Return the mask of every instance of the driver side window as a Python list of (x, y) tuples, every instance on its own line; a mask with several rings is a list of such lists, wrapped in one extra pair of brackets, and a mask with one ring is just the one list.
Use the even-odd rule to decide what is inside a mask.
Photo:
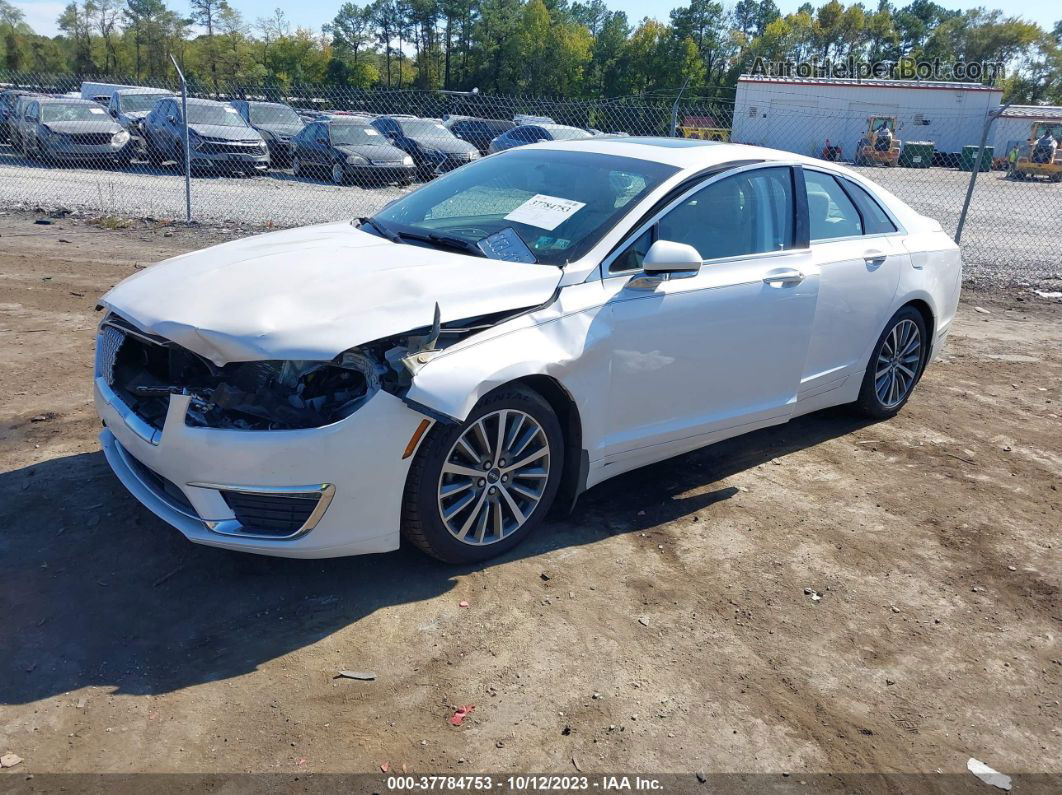
[(609, 267), (609, 273), (620, 273), (640, 269), (648, 248), (655, 239), (677, 242), (693, 246), (705, 260), (766, 253), (793, 247), (794, 209), (792, 173), (790, 167), (767, 167), (726, 177), (703, 188), (684, 199), (657, 222), (654, 235), (652, 230), (646, 232), (631, 244)]

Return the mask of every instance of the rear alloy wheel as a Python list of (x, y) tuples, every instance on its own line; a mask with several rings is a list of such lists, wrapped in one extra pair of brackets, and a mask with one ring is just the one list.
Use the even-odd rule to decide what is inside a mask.
[(418, 452), (407, 481), (402, 528), (407, 538), (430, 555), (451, 563), (475, 562), (499, 555), (523, 541), (545, 517), (557, 493), (563, 460), (563, 438), (558, 420), (549, 404), (536, 393), (520, 387), (504, 387), (485, 397), (462, 425), (435, 425)]
[(857, 406), (866, 415), (876, 419), (884, 419), (895, 415), (908, 400), (921, 375), (928, 352), (928, 340), (925, 322), (921, 314), (914, 307), (907, 306), (902, 308), (891, 318), (876, 345), (865, 374)]
[(334, 163), (331, 169), (331, 177), (334, 184), (339, 186), (346, 184), (347, 180), (346, 173), (343, 164), (339, 163)]

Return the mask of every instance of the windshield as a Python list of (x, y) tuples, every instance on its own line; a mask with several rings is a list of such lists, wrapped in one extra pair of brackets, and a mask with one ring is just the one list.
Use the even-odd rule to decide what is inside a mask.
[(48, 103), (41, 106), (41, 121), (50, 122), (85, 121), (99, 121), (108, 120), (107, 111), (95, 104), (84, 104)]
[(562, 126), (556, 127), (546, 127), (545, 129), (552, 135), (553, 139), (558, 141), (569, 140), (583, 139), (592, 137), (591, 134), (581, 129)]
[(405, 135), (412, 138), (421, 137), (442, 137), (449, 138), (453, 137), (452, 133), (440, 122), (423, 119), (404, 120), (398, 120), (400, 128)]
[(188, 104), (188, 123), (197, 124), (240, 127), (247, 126), (235, 109), (230, 106), (218, 104)]
[(379, 212), (374, 218), (397, 233), (446, 235), (494, 252), (495, 248), (480, 241), (511, 229), (538, 262), (560, 266), (583, 255), (641, 199), (679, 169), (645, 160), (582, 152), (513, 150), (503, 155), (479, 160), (437, 179)]
[(333, 124), (328, 127), (332, 145), (358, 145), (371, 144), (379, 145), (387, 143), (381, 134), (374, 128), (358, 124)]
[(253, 103), (248, 106), (251, 123), (259, 125), (269, 125), (302, 126), (302, 121), (292, 108), (279, 104), (259, 104)]
[(127, 112), (146, 112), (151, 110), (157, 100), (165, 96), (170, 96), (167, 94), (137, 94), (121, 94), (119, 100), (122, 111)]

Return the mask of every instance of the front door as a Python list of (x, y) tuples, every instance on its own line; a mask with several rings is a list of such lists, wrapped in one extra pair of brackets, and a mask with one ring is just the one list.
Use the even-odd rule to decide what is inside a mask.
[[(785, 421), (792, 413), (808, 346), (818, 288), (818, 273), (808, 248), (795, 246), (794, 176), (788, 166), (752, 169), (721, 178), (683, 198), (609, 266), (605, 284), (615, 290), (610, 303), (612, 359), (607, 428), (602, 452), (613, 472), (628, 469), (761, 426)], [(696, 275), (662, 281), (650, 290), (631, 278), (652, 238), (693, 245), (705, 260)]]

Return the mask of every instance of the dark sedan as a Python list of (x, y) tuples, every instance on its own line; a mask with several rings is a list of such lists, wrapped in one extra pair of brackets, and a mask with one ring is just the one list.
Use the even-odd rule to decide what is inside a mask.
[(350, 117), (334, 117), (309, 123), (292, 141), (291, 158), (293, 173), (297, 176), (305, 176), (313, 174), (328, 175), (335, 184), (340, 185), (350, 182), (373, 186), (395, 183), (404, 186), (411, 183), (416, 173), (413, 158), (404, 151), (393, 145), (364, 118)]
[[(244, 121), (233, 107), (213, 100), (188, 98), (187, 103), (188, 121), (187, 121), (192, 170), (252, 174), (261, 173), (268, 169), (270, 160), (267, 146), (261, 135)], [(160, 165), (167, 160), (173, 160), (179, 167), (184, 161), (184, 126), (181, 116), (181, 101), (179, 97), (167, 97), (159, 100), (142, 124), (148, 156), (154, 165)]]
[(588, 131), (579, 128), (556, 124), (521, 125), (500, 135), (491, 142), (489, 149), (490, 153), (498, 152), (513, 148), (543, 141), (554, 141), (583, 139), (593, 137)]
[(32, 91), (16, 89), (9, 89), (0, 92), (0, 141), (9, 141), (15, 143), (11, 135), (12, 129), (17, 122), (14, 114), (19, 98), (27, 96), (38, 96)]
[(515, 122), (504, 120), (463, 117), (456, 117), (445, 120), (444, 124), (455, 136), (474, 145), (481, 154), (487, 154), (491, 142), (498, 136), (516, 127)]
[(250, 126), (257, 130), (266, 142), (269, 149), (271, 161), (274, 166), (289, 165), (291, 158), (291, 141), (305, 126), (303, 119), (289, 106), (285, 104), (256, 101), (236, 100), (230, 103)]
[(128, 166), (132, 157), (133, 147), (129, 133), (114, 120), (95, 101), (70, 98), (55, 98), (41, 97), (32, 99), (19, 126), (19, 144), (23, 155), (32, 158), (39, 158), (48, 163), (81, 163), (92, 165)]
[(398, 116), (388, 116), (375, 119), (372, 124), (395, 145), (411, 156), (421, 177), (428, 179), (482, 157), (475, 146), (458, 138), (438, 120)]

